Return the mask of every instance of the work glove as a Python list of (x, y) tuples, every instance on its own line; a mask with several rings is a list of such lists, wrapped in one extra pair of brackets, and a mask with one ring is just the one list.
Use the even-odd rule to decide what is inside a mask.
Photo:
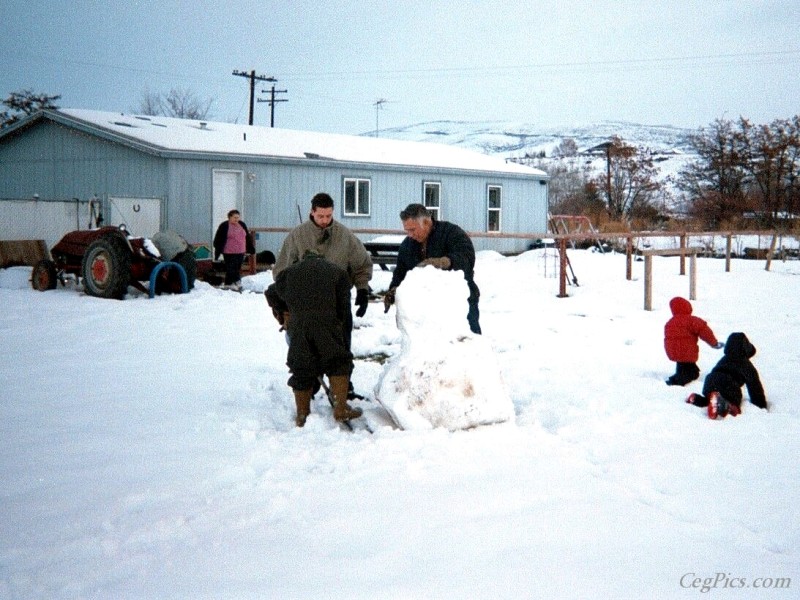
[(365, 288), (361, 289), (358, 289), (356, 295), (355, 304), (359, 307), (355, 314), (358, 317), (363, 317), (366, 312), (368, 305), (368, 290)]
[(388, 290), (384, 296), (383, 300), (384, 306), (384, 313), (388, 312), (390, 307), (394, 304), (395, 301), (396, 287), (393, 287)]
[(724, 348), (725, 344), (723, 342), (719, 342), (713, 346), (716, 349), (720, 349)]
[(282, 311), (272, 308), (272, 313), (274, 317), (282, 327), (283, 330), (288, 325), (290, 314), (288, 311)]
[(430, 265), (438, 269), (446, 270), (450, 268), (451, 264), (451, 260), (447, 256), (436, 258), (429, 258), (422, 261), (416, 266), (421, 267)]

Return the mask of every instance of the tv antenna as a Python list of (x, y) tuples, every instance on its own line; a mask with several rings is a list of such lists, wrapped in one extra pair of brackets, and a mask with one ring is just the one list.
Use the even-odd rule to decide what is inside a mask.
[(384, 105), (390, 101), (384, 98), (380, 98), (375, 101), (374, 104), (376, 112), (376, 117), (375, 138), (379, 137), (379, 112), (384, 109)]

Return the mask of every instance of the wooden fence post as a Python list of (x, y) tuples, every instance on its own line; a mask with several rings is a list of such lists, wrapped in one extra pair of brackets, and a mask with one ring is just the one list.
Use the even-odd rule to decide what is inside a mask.
[(684, 276), (686, 272), (685, 267), (685, 252), (687, 245), (687, 234), (683, 233), (680, 237), (679, 247), (681, 251), (680, 258), (680, 267), (679, 274)]
[(566, 291), (567, 279), (567, 259), (566, 238), (561, 238), (559, 241), (559, 259), (560, 263), (559, 274), (559, 292), (558, 297), (561, 298), (569, 297)]
[(632, 256), (633, 252), (632, 245), (632, 236), (628, 235), (626, 239), (626, 278), (628, 281), (632, 280)]
[(732, 241), (732, 234), (729, 233), (726, 237), (726, 256), (725, 271), (730, 273), (731, 267), (731, 263)]
[(648, 250), (642, 250), (645, 262), (644, 291), (644, 310), (652, 310), (652, 281), (653, 277), (652, 256), (676, 256), (685, 257), (686, 253), (690, 255), (690, 285), (689, 296), (692, 300), (696, 299), (696, 255), (704, 249), (697, 247), (685, 247), (680, 249)]
[(652, 255), (646, 254), (644, 258), (644, 279), (645, 277), (644, 286), (644, 309), (648, 311), (652, 310)]
[(767, 253), (767, 257), (765, 269), (766, 271), (770, 271), (772, 258), (774, 254), (777, 242), (778, 235), (776, 231), (773, 235), (770, 247)]

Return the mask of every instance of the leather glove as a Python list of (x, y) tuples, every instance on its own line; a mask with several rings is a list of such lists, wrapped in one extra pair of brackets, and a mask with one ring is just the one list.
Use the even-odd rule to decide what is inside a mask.
[(716, 349), (720, 349), (724, 348), (725, 344), (723, 342), (719, 342), (713, 347)]
[(430, 265), (438, 269), (446, 270), (450, 268), (451, 264), (450, 259), (447, 256), (436, 258), (429, 258), (422, 261), (416, 266), (421, 267)]
[(280, 325), (284, 328), (288, 325), (290, 314), (288, 311), (282, 311), (273, 308), (272, 313), (274, 317)]
[(359, 307), (355, 314), (358, 317), (363, 317), (366, 312), (368, 305), (368, 290), (365, 288), (361, 289), (358, 289), (356, 295), (355, 304)]
[(396, 287), (393, 287), (388, 290), (384, 296), (383, 300), (384, 306), (384, 313), (387, 313), (392, 305), (394, 304), (395, 300)]

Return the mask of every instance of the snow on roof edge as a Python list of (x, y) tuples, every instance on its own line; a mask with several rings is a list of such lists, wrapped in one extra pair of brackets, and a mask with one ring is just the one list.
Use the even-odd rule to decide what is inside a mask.
[(168, 151), (214, 153), (248, 156), (258, 155), (281, 158), (333, 160), (348, 162), (492, 172), (549, 179), (544, 171), (523, 165), (506, 162), (501, 158), (443, 144), (295, 130), (217, 122), (208, 120), (195, 120), (78, 109), (59, 109), (53, 112), (128, 139)]

